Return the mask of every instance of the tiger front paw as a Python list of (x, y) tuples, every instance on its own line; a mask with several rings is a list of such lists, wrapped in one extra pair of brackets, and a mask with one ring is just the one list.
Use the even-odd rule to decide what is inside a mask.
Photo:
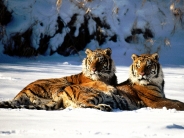
[(112, 111), (112, 110), (111, 106), (104, 104), (98, 104), (96, 107), (95, 105), (96, 109), (103, 111), (107, 111), (108, 112)]
[(112, 93), (115, 94), (117, 93), (117, 89), (114, 87), (110, 85), (107, 86), (107, 91), (105, 92), (112, 94)]
[(184, 103), (179, 101), (178, 101), (173, 105), (173, 109), (174, 107), (175, 109), (180, 111), (184, 111)]

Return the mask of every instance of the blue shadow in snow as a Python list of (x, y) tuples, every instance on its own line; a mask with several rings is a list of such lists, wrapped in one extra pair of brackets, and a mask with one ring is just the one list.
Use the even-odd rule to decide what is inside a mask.
[(167, 127), (165, 128), (172, 129), (184, 129), (184, 127), (180, 125), (174, 124), (172, 125), (165, 126)]

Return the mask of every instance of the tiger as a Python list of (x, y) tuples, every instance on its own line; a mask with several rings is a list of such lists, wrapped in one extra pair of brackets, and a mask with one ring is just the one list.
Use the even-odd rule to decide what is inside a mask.
[(115, 74), (116, 70), (114, 62), (111, 57), (112, 50), (109, 48), (104, 49), (98, 49), (94, 50), (86, 49), (85, 54), (86, 52), (86, 58), (83, 59), (82, 64), (82, 71), (78, 74), (73, 75), (60, 78), (40, 79), (33, 82), (29, 84), (24, 88), (15, 96), (13, 100), (9, 101), (4, 101), (0, 102), (0, 108), (22, 108), (44, 110), (57, 110), (64, 109), (68, 107), (78, 108), (82, 107), (83, 108), (93, 108), (98, 109), (104, 111), (110, 111), (114, 108), (126, 109), (127, 108), (125, 100), (118, 96), (114, 96), (117, 91), (115, 87), (114, 87), (117, 83), (117, 77)]
[(129, 106), (129, 109), (132, 110), (138, 109), (144, 107), (157, 108), (161, 108), (165, 107), (168, 109), (184, 110), (184, 103), (177, 100), (174, 100), (166, 98), (164, 91), (164, 84), (165, 84), (163, 71), (161, 66), (159, 62), (159, 57), (158, 53), (154, 53), (152, 54), (144, 54), (138, 55), (134, 54), (133, 53), (131, 57), (133, 61), (129, 69), (129, 78), (125, 81), (121, 83), (120, 83), (116, 86), (119, 95), (125, 98)]

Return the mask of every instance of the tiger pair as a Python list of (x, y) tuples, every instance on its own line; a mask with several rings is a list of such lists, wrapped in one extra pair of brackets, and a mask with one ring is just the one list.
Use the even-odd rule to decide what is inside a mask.
[(84, 59), (82, 65), (82, 72), (78, 74), (65, 77), (61, 78), (47, 79), (38, 80), (32, 83), (27, 86), (21, 91), (15, 97), (12, 101), (6, 101), (0, 102), (0, 108), (24, 108), (33, 109), (54, 110), (63, 109), (68, 107), (79, 108), (93, 108), (105, 111), (112, 111), (112, 109), (118, 108), (122, 110), (132, 110), (137, 109), (142, 107), (146, 107), (159, 108), (166, 107), (170, 109), (175, 108), (178, 110), (184, 110), (184, 103), (177, 101), (166, 99), (163, 89), (164, 89), (164, 83), (163, 74), (161, 66), (158, 61), (158, 54), (144, 54), (139, 56), (134, 54), (132, 56), (133, 62), (130, 67), (129, 76), (128, 80), (117, 85), (117, 77), (115, 74), (116, 69), (115, 68), (114, 62), (111, 57), (112, 50), (109, 48), (105, 49), (97, 49), (93, 51), (89, 49), (85, 50), (87, 55)]

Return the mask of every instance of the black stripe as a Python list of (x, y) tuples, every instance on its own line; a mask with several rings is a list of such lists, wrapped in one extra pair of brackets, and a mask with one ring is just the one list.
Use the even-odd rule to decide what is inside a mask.
[[(37, 87), (41, 88), (44, 91), (44, 93), (46, 96), (49, 97), (48, 92), (42, 85), (39, 85), (39, 84), (34, 84)], [(45, 97), (42, 97), (36, 93), (35, 93), (35, 91), (32, 90), (31, 88), (27, 89), (28, 90), (31, 91), (34, 95), (36, 95), (37, 97), (45, 98)], [(25, 90), (26, 90), (26, 89)]]
[(159, 77), (160, 69), (160, 64), (156, 64), (155, 66), (157, 67), (157, 75), (154, 77), (158, 78)]
[(95, 105), (96, 104), (94, 99), (90, 100), (90, 103), (88, 104), (92, 104)]
[(45, 92), (47, 92), (47, 91), (42, 85), (38, 84), (33, 84), (36, 86), (40, 88)]
[[(107, 58), (107, 62), (109, 66), (107, 67), (109, 67), (108, 70), (111, 70), (112, 66), (112, 59), (110, 59), (108, 60)], [(110, 60), (110, 61), (109, 62), (109, 60)]]
[[(81, 87), (80, 86), (73, 85), (73, 87), (72, 87), (73, 89), (72, 90), (75, 99), (78, 100), (81, 94)], [(79, 91), (78, 94), (77, 91)], [(74, 91), (74, 89), (76, 90)], [(73, 87), (74, 87), (74, 88)], [(78, 90), (79, 89), (79, 90)]]
[[(24, 90), (29, 90), (32, 94), (40, 98), (45, 98), (43, 97), (42, 97), (36, 93), (34, 92), (36, 91), (34, 91), (29, 88), (30, 89), (26, 89)], [(24, 94), (26, 94), (27, 98), (28, 96), (25, 91), (24, 93), (23, 91)], [(48, 95), (47, 96), (48, 98)], [(30, 97), (29, 96), (29, 98), (30, 98)]]
[(134, 65), (131, 65), (131, 67), (132, 75), (135, 76), (134, 73), (133, 69), (134, 71), (133, 66)]
[[(130, 100), (131, 104), (135, 104), (138, 107), (139, 106), (138, 103), (136, 101), (141, 101), (141, 99), (138, 100), (136, 99), (136, 101), (135, 100), (134, 98), (133, 99), (131, 95), (126, 95), (127, 97)], [(128, 107), (128, 103), (127, 103), (127, 107)], [(127, 102), (127, 101), (126, 101)]]
[[(73, 99), (69, 93), (67, 93), (69, 92), (64, 89), (63, 91), (64, 91), (70, 100), (74, 100)], [(73, 93), (73, 88), (71, 86), (67, 86), (70, 87), (70, 90), (71, 88)]]
[[(102, 96), (101, 95), (97, 95), (99, 96), (95, 98), (96, 97), (94, 97), (97, 101), (98, 102), (94, 104), (99, 104), (103, 103), (104, 100)], [(100, 101), (101, 101), (101, 102), (100, 103)]]

